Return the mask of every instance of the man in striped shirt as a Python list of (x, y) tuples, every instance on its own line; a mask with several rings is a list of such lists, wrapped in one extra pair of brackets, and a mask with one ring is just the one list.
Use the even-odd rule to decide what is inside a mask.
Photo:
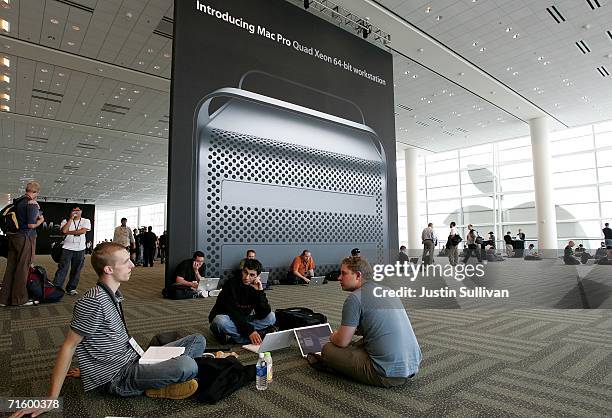
[[(195, 378), (199, 369), (194, 359), (202, 356), (206, 341), (202, 335), (196, 333), (167, 345), (185, 347), (185, 353), (179, 357), (155, 364), (140, 365), (138, 361), (143, 351), (128, 333), (121, 304), (123, 298), (118, 289), (121, 284), (128, 281), (134, 265), (126, 248), (122, 244), (108, 242), (97, 245), (91, 257), (92, 265), (99, 278), (97, 285), (88, 291), (75, 305), (69, 331), (57, 356), (51, 379), (51, 385), (47, 399), (58, 399), (66, 376), (81, 376), (85, 392), (102, 386), (107, 392), (120, 396), (136, 396), (144, 393), (148, 396), (175, 399), (184, 399), (194, 394), (198, 386)], [(78, 358), (80, 369), (68, 370), (75, 350)], [(46, 411), (45, 410), (24, 410), (15, 416), (31, 413), (35, 416)]]

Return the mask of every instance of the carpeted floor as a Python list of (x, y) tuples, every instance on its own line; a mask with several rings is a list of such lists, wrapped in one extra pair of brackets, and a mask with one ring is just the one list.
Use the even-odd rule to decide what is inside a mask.
[[(508, 288), (512, 296), (510, 300), (471, 300), (449, 297), (437, 299), (403, 299), (424, 355), (420, 373), (407, 386), (391, 389), (372, 388), (351, 382), (339, 376), (317, 373), (306, 364), (295, 347), (273, 353), (275, 381), (266, 392), (257, 392), (253, 384), (215, 405), (198, 404), (195, 400), (171, 401), (142, 397), (122, 399), (95, 392), (84, 394), (79, 380), (68, 378), (62, 391), (65, 417), (138, 416), (226, 417), (231, 416), (301, 416), (305, 417), (328, 416), (444, 416), (455, 417), (478, 416), (612, 416), (612, 313), (610, 309), (612, 280), (612, 266), (565, 266), (557, 260), (530, 262), (514, 259), (499, 263), (488, 263), (486, 278), (460, 281), (440, 276), (410, 283), (407, 279), (396, 279), (395, 284), (455, 289), (466, 287)], [(75, 297), (66, 296), (60, 303), (22, 308), (0, 308), (0, 396), (43, 396), (46, 391), (55, 356), (70, 320)], [(129, 282), (122, 287), (126, 298), (124, 308), (129, 328), (143, 347), (158, 332), (176, 329), (187, 329), (205, 335), (211, 348), (217, 345), (208, 330), (207, 317), (215, 298), (178, 301), (163, 300), (159, 292), (164, 279), (161, 265), (151, 268), (136, 267)], [(335, 281), (317, 288), (278, 286), (267, 293), (273, 307), (307, 306), (326, 314), (333, 328), (338, 327), (345, 295)], [(87, 259), (79, 290), (83, 292), (95, 283), (95, 275)], [(56, 267), (48, 256), (37, 256), (35, 260), (53, 275)], [(241, 351), (240, 360), (255, 362), (255, 355)], [(0, 258), (0, 274), (4, 272), (5, 260)]]

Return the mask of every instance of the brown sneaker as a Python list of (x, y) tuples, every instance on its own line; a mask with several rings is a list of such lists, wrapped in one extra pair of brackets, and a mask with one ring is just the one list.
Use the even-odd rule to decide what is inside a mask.
[(171, 384), (165, 387), (158, 389), (149, 389), (145, 391), (146, 397), (159, 398), (164, 398), (176, 400), (185, 399), (191, 396), (198, 390), (198, 385), (197, 380), (193, 379), (188, 381), (180, 383), (175, 384)]

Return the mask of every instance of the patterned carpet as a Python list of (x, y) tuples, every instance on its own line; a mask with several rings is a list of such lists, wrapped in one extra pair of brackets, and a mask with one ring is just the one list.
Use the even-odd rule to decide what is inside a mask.
[[(298, 416), (305, 417), (379, 416), (452, 417), (481, 416), (612, 416), (612, 316), (610, 290), (612, 286), (612, 266), (565, 266), (557, 260), (530, 262), (514, 259), (499, 263), (488, 263), (486, 278), (460, 281), (439, 276), (416, 280), (428, 287), (471, 288), (485, 285), (489, 288), (508, 288), (512, 297), (508, 300), (471, 300), (450, 297), (433, 300), (403, 299), (424, 355), (420, 373), (407, 386), (391, 389), (373, 388), (354, 383), (338, 376), (317, 373), (306, 364), (295, 347), (273, 353), (275, 380), (266, 392), (257, 392), (252, 384), (213, 406), (199, 404), (195, 400), (171, 401), (142, 397), (122, 399), (96, 392), (84, 394), (79, 380), (68, 378), (62, 391), (65, 404), (63, 417), (137, 416), (226, 417)], [(41, 396), (45, 394), (56, 353), (68, 326), (75, 297), (66, 296), (61, 303), (34, 307), (0, 308), (0, 396)], [(163, 300), (160, 294), (163, 278), (162, 267), (157, 265), (153, 268), (135, 268), (129, 283), (124, 285), (126, 321), (143, 347), (157, 332), (180, 329), (200, 332), (206, 336), (210, 348), (217, 345), (208, 330), (207, 316), (214, 298), (178, 301)], [(277, 286), (267, 293), (273, 307), (308, 306), (327, 315), (333, 328), (339, 325), (342, 303), (346, 296), (334, 281), (316, 288)], [(96, 282), (88, 259), (79, 289), (82, 293)], [(53, 274), (56, 268), (48, 256), (38, 256), (35, 261)], [(254, 363), (255, 355), (241, 352), (241, 361)], [(395, 284), (412, 285), (407, 279), (396, 279)], [(5, 260), (0, 258), (0, 273), (4, 272)]]

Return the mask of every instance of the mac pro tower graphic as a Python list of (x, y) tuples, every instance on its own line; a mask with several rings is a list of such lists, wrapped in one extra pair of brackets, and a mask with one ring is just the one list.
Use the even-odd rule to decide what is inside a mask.
[[(195, 143), (197, 147), (197, 221), (196, 246), (206, 252), (210, 276), (221, 277), (237, 267), (247, 248), (255, 249), (266, 270), (271, 270), (273, 275), (285, 274), (292, 259), (306, 248), (311, 251), (317, 264), (317, 274), (337, 269), (340, 260), (350, 254), (350, 249), (356, 247), (372, 262), (384, 262), (389, 256), (387, 169), (385, 153), (377, 134), (363, 120), (353, 121), (242, 88), (244, 77), (237, 88), (230, 87), (218, 89), (202, 98), (195, 111)], [(357, 106), (345, 100), (342, 106), (354, 106), (360, 116)], [(277, 77), (279, 83), (298, 84)]]

